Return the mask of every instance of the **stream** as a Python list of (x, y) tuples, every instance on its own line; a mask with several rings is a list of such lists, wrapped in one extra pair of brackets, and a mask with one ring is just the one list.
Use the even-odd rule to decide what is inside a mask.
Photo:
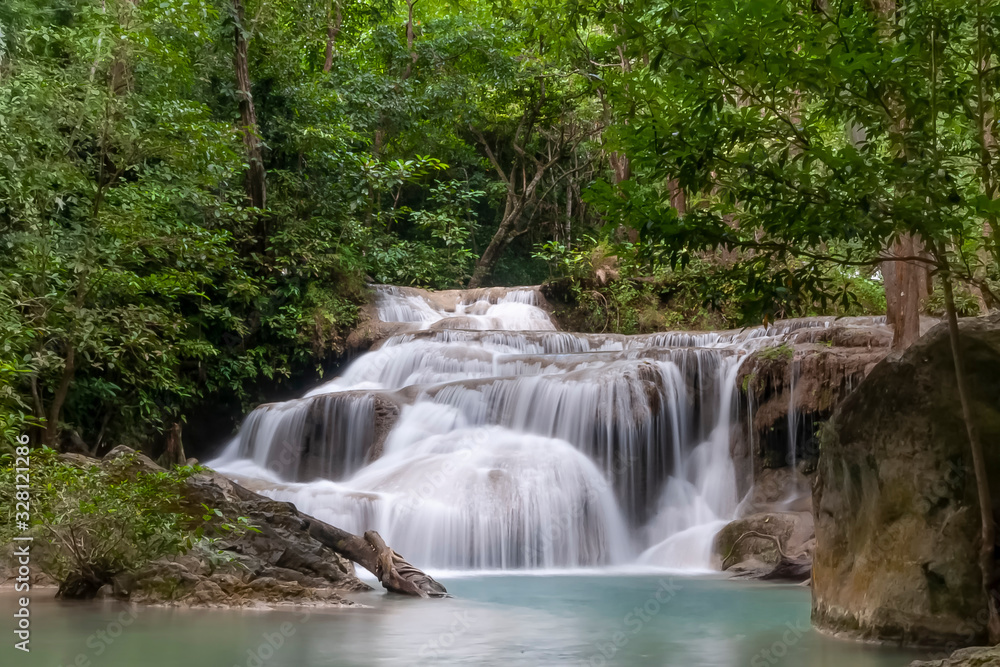
[(0, 652), (3, 665), (110, 667), (346, 667), (380, 665), (606, 665), (695, 667), (902, 667), (919, 654), (821, 636), (809, 627), (809, 590), (803, 587), (664, 574), (624, 571), (533, 575), (517, 573), (438, 576), (455, 598), (429, 601), (398, 597), (376, 592), (349, 596), (371, 609), (262, 611), (177, 609), (129, 606), (114, 602), (61, 603), (37, 591), (31, 654), (14, 656), (8, 642)]

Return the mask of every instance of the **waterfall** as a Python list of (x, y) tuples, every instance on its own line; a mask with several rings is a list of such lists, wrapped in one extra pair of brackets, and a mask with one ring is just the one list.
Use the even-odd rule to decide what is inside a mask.
[(796, 383), (798, 379), (799, 371), (799, 363), (797, 357), (793, 354), (790, 363), (789, 396), (789, 403), (787, 415), (788, 435), (788, 447), (787, 460), (794, 474), (797, 468), (798, 433), (799, 427), (799, 423), (798, 412), (796, 404)]
[(291, 501), (305, 512), (351, 531), (378, 530), (392, 547), (420, 566), (458, 569), (559, 568), (640, 563), (659, 567), (709, 569), (713, 536), (737, 511), (736, 470), (730, 452), (738, 368), (750, 349), (776, 344), (794, 332), (828, 323), (806, 319), (738, 331), (698, 333), (674, 332), (647, 335), (575, 334), (557, 330), (534, 287), (432, 293), (409, 288), (377, 287), (377, 312), (396, 332), (341, 373), (297, 400), (261, 406), (248, 415), (237, 437), (211, 466), (245, 480), (275, 499)]

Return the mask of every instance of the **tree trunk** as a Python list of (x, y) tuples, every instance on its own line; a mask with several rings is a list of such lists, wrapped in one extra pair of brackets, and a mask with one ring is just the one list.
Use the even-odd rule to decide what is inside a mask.
[(487, 247), (477, 262), (468, 284), (468, 289), (476, 289), (482, 286), (482, 282), (489, 276), (507, 244), (521, 210), (517, 202), (513, 201), (515, 197), (514, 193), (508, 192), (504, 215), (498, 228)]
[(341, 29), (342, 21), (342, 11), (339, 1), (335, 3), (331, 1), (327, 13), (327, 37), (325, 55), (325, 62), (323, 68), (323, 72), (329, 72), (332, 68), (335, 41)]
[(75, 374), (75, 349), (72, 344), (68, 344), (63, 371), (59, 384), (55, 391), (53, 399), (50, 405), (43, 434), (43, 441), (45, 445), (55, 448), (59, 432), (58, 426), (61, 415), (61, 411), (66, 399)]
[(164, 451), (157, 463), (162, 466), (168, 468), (175, 466), (182, 466), (186, 464), (187, 459), (183, 450), (182, 437), (182, 424), (179, 422), (175, 422), (167, 433), (166, 444)]
[(406, 27), (406, 34), (407, 46), (411, 61), (407, 66), (402, 76), (403, 81), (408, 79), (412, 73), (412, 70), (418, 59), (418, 55), (415, 49), (414, 12), (414, 7), (418, 0), (406, 0), (406, 4), (408, 9), (408, 15)]
[(315, 539), (339, 554), (360, 565), (375, 575), (386, 590), (401, 594), (426, 598), (447, 596), (447, 591), (441, 584), (412, 565), (389, 548), (375, 530), (366, 532), (362, 538), (306, 515), (300, 515), (308, 524), (308, 533)]
[[(927, 294), (928, 274), (926, 268), (910, 262), (890, 261), (881, 263), (880, 269), (883, 275), (887, 308), (887, 320), (894, 330), (892, 346), (893, 350), (903, 350), (920, 337), (919, 318), (922, 298)], [(909, 158), (912, 151), (907, 141), (907, 131), (911, 123), (906, 113), (905, 101), (897, 95), (887, 94), (885, 105), (889, 114), (890, 138), (894, 151), (903, 159)], [(882, 22), (880, 32), (888, 47), (895, 38), (894, 31), (897, 20), (897, 0), (872, 0), (871, 8)], [(907, 234), (900, 237), (889, 250), (890, 256), (911, 257), (921, 254), (921, 246), (913, 235)], [(867, 134), (863, 128), (855, 128), (848, 125), (849, 134), (854, 140), (867, 141)]]
[(536, 162), (536, 170), (530, 182), (526, 180), (526, 168), (521, 167), (523, 190), (518, 193), (515, 179), (516, 169), (511, 170), (509, 178), (505, 176), (499, 166), (493, 159), (493, 153), (488, 152), (498, 172), (504, 179), (508, 188), (505, 210), (499, 226), (490, 243), (477, 262), (468, 286), (469, 290), (481, 287), (483, 281), (492, 271), (511, 238), (528, 203), (533, 199), (538, 186), (544, 175), (555, 162), (553, 159), (546, 163)]
[(233, 61), (236, 79), (236, 91), (239, 104), (240, 124), (249, 167), (245, 178), (245, 188), (251, 205), (259, 209), (266, 208), (266, 175), (262, 155), (262, 144), (260, 140), (256, 114), (252, 95), (248, 64), (248, 43), (244, 26), (244, 8), (242, 0), (233, 0), (235, 45)]
[(571, 178), (568, 183), (566, 189), (566, 212), (565, 223), (562, 230), (557, 230), (557, 241), (559, 236), (568, 244), (571, 240), (573, 208), (573, 203), (575, 192), (575, 181)]
[(676, 210), (678, 215), (684, 216), (687, 211), (687, 201), (685, 192), (680, 186), (677, 179), (671, 179), (667, 182), (670, 195), (670, 202), (672, 207)]
[(989, 485), (983, 448), (972, 414), (970, 390), (965, 372), (958, 324), (950, 273), (945, 272), (942, 277), (951, 347), (958, 391), (967, 433), (971, 448), (981, 519), (981, 541), (978, 561), (988, 612), (987, 630), (990, 643), (997, 644), (1000, 640), (1000, 615), (997, 608), (997, 603), (991, 593), (995, 578), (994, 552), (996, 535), (991, 491)]
[(612, 171), (613, 184), (619, 184), (627, 180), (631, 177), (631, 173), (630, 162), (628, 156), (617, 152), (612, 152), (607, 155)]
[[(892, 348), (896, 350), (904, 349), (920, 338), (920, 316), (923, 300), (928, 294), (928, 271), (923, 265), (910, 261), (888, 261), (881, 264), (887, 304), (887, 321), (894, 329)], [(891, 248), (891, 255), (902, 257), (913, 257), (922, 254), (921, 244), (911, 235), (903, 235)]]

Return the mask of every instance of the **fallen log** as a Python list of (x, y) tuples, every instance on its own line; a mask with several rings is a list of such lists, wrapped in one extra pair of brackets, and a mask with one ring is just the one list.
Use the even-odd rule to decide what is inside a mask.
[(367, 531), (363, 538), (328, 524), (315, 518), (299, 513), (300, 517), (306, 522), (309, 535), (332, 550), (363, 567), (376, 576), (385, 589), (396, 593), (421, 597), (447, 597), (448, 594), (444, 586), (408, 562), (386, 545), (384, 541), (376, 531)]
[[(225, 484), (228, 493), (237, 497), (243, 502), (261, 502), (270, 507), (282, 506), (299, 521), (302, 529), (315, 540), (345, 558), (359, 565), (376, 576), (385, 589), (395, 593), (420, 597), (449, 597), (445, 587), (434, 579), (411, 564), (387, 546), (377, 532), (369, 531), (360, 537), (301, 512), (291, 503), (272, 500), (212, 471), (207, 478), (216, 485)], [(187, 483), (192, 486), (192, 479)]]

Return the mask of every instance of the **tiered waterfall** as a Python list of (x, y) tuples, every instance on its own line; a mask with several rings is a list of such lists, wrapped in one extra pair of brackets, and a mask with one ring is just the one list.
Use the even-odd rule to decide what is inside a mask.
[(290, 402), (261, 406), (248, 416), (237, 437), (211, 466), (246, 480), (271, 498), (292, 501), (303, 511), (350, 531), (378, 530), (392, 547), (422, 567), (461, 569), (568, 568), (636, 563), (680, 569), (709, 569), (712, 537), (735, 514), (739, 500), (731, 447), (735, 424), (736, 371), (750, 349), (780, 343), (789, 326), (703, 334), (675, 333), (629, 336), (558, 332), (534, 288), (432, 294), (404, 288), (377, 287), (378, 317), (399, 332), (353, 362), (341, 376)]

